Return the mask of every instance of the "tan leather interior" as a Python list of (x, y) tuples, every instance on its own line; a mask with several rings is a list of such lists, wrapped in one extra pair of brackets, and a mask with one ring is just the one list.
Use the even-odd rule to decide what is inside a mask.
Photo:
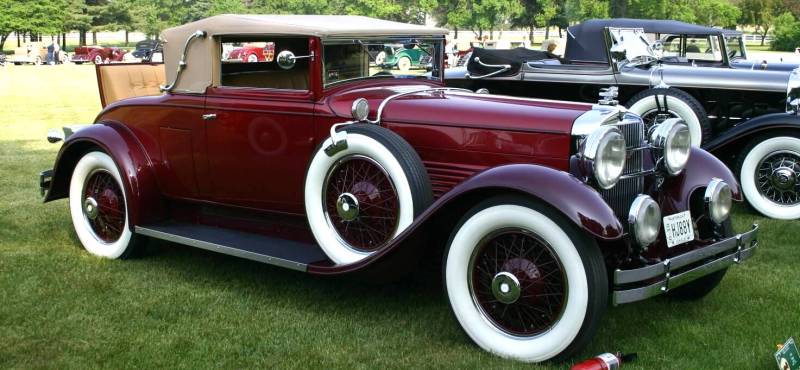
[(224, 75), (223, 74), (221, 84), (223, 86), (250, 87), (301, 90), (308, 90), (308, 70), (304, 68), (295, 68), (290, 70), (272, 70), (232, 73)]
[(98, 66), (101, 90), (102, 95), (105, 106), (119, 100), (134, 97), (157, 95), (161, 94), (159, 87), (165, 83), (165, 70), (163, 64), (119, 64), (117, 65), (112, 64)]

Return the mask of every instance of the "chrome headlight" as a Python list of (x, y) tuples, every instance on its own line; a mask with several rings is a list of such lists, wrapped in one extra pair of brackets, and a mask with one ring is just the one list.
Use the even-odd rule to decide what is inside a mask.
[(369, 113), (369, 106), (368, 101), (364, 98), (359, 98), (354, 100), (351, 106), (351, 114), (352, 118), (356, 121), (362, 121), (366, 120)]
[(584, 158), (592, 161), (592, 169), (594, 177), (599, 186), (604, 189), (608, 189), (614, 186), (617, 182), (623, 171), (626, 157), (626, 146), (624, 137), (618, 128), (611, 126), (602, 126), (590, 133), (583, 143), (581, 153)]
[(653, 243), (657, 238), (660, 232), (661, 220), (661, 214), (659, 205), (648, 195), (639, 195), (634, 201), (630, 209), (628, 219), (631, 232), (637, 244), (644, 247)]
[(729, 185), (721, 179), (715, 178), (711, 180), (711, 181), (705, 191), (704, 198), (708, 215), (713, 222), (718, 225), (725, 221), (729, 216), (732, 206), (732, 191)]
[(652, 145), (662, 151), (663, 163), (664, 167), (670, 175), (678, 175), (685, 167), (688, 162), (691, 150), (691, 136), (688, 127), (680, 119), (668, 119), (654, 128), (651, 138)]

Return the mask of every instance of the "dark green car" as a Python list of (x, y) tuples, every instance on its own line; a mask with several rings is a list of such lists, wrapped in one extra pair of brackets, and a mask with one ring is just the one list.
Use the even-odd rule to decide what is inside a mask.
[(408, 71), (413, 68), (423, 68), (427, 70), (431, 67), (431, 62), (432, 58), (430, 52), (430, 45), (386, 45), (383, 50), (375, 57), (376, 64), (382, 68), (397, 68), (401, 71)]

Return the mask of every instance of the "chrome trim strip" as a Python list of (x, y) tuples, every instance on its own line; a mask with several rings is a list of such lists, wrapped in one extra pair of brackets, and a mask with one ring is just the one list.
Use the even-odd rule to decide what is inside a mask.
[(227, 246), (172, 234), (142, 227), (136, 226), (134, 231), (138, 234), (193, 247), (247, 259), (303, 272), (307, 272), (307, 264), (297, 262), (243, 250)]
[[(672, 259), (667, 259), (662, 263), (632, 270), (615, 270), (615, 284), (621, 284), (645, 281), (660, 276), (664, 276), (662, 280), (643, 287), (628, 289), (615, 289), (612, 294), (612, 303), (616, 305), (640, 301), (663, 293), (731, 265), (740, 263), (753, 255), (758, 246), (756, 237), (758, 225), (754, 223), (753, 228), (749, 231), (724, 240), (706, 248), (690, 252)], [(687, 265), (704, 259), (728, 249), (733, 249), (729, 254), (671, 277), (671, 272)]]
[(380, 104), (377, 111), (375, 120), (371, 121), (367, 120), (367, 122), (374, 124), (380, 125), (381, 118), (386, 105), (392, 100), (403, 96), (410, 95), (423, 92), (446, 91), (459, 91), (473, 93), (473, 91), (471, 90), (460, 88), (448, 88), (450, 87), (434, 88), (427, 87), (420, 89), (415, 89), (395, 94), (388, 97), (383, 100)]
[(183, 47), (180, 60), (178, 66), (174, 80), (169, 84), (160, 86), (160, 90), (163, 92), (170, 92), (174, 88), (180, 77), (182, 71), (185, 67), (187, 65), (186, 60), (187, 49), (192, 41), (197, 38), (205, 38), (207, 34), (206, 32), (201, 30), (197, 30), (192, 34), (188, 37)]

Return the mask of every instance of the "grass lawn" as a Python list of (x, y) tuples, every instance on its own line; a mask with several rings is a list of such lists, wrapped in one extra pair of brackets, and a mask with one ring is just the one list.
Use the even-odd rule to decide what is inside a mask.
[[(154, 242), (145, 257), (127, 261), (110, 261), (92, 257), (82, 249), (71, 227), (66, 200), (42, 204), (38, 192), (38, 172), (51, 166), (59, 146), (45, 142), (46, 130), (66, 124), (91, 122), (100, 109), (93, 66), (0, 66), (0, 368), (201, 368), (212, 367), (239, 368), (293, 367), (338, 368), (518, 368), (567, 369), (569, 364), (526, 365), (497, 358), (480, 350), (462, 333), (451, 315), (439, 281), (412, 279), (380, 286), (347, 280), (319, 278), (261, 264), (166, 243)], [(640, 359), (625, 369), (774, 369), (775, 344), (793, 335), (800, 338), (800, 249), (796, 243), (798, 222), (764, 220), (742, 205), (735, 213), (736, 230), (745, 230), (753, 221), (762, 224), (761, 249), (747, 264), (733, 267), (718, 289), (701, 302), (675, 302), (663, 297), (610, 309), (595, 339), (580, 359), (609, 351), (638, 352)]]

